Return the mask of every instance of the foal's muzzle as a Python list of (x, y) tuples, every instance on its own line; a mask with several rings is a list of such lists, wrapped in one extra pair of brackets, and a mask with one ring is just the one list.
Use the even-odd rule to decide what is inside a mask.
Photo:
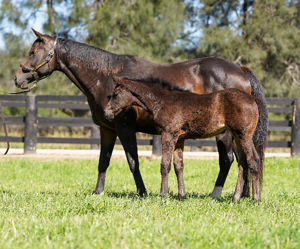
[(114, 114), (112, 110), (108, 108), (107, 107), (104, 111), (104, 115), (107, 120), (111, 122), (114, 118)]

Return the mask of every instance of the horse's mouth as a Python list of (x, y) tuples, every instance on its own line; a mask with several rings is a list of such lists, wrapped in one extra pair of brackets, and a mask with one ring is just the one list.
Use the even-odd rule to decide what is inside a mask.
[(18, 87), (24, 90), (29, 88), (29, 87), (28, 83), (23, 83)]
[(29, 88), (28, 82), (19, 82), (15, 81), (15, 85), (16, 87), (24, 90)]

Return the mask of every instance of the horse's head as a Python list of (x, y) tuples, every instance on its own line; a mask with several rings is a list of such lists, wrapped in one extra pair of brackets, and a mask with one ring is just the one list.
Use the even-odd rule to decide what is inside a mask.
[(112, 95), (109, 98), (108, 104), (104, 110), (104, 114), (107, 119), (107, 120), (111, 121), (118, 115), (123, 111), (125, 111), (127, 108), (132, 106), (134, 101), (134, 98), (132, 94), (129, 89), (122, 84), (117, 83)]
[(43, 35), (38, 32), (34, 30), (33, 31), (37, 37), (37, 38), (33, 44), (28, 54), (20, 66), (15, 75), (15, 85), (20, 88), (24, 89), (28, 89), (28, 84), (32, 82), (37, 81), (49, 75), (54, 71), (56, 62), (55, 58), (55, 54), (56, 38), (51, 37), (46, 35)]

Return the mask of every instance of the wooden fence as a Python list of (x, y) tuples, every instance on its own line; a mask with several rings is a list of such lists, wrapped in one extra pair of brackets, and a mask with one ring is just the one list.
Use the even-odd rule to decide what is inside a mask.
[[(55, 143), (74, 144), (90, 144), (94, 147), (99, 145), (100, 139), (100, 134), (98, 129), (93, 123), (91, 117), (68, 117), (64, 118), (46, 117), (39, 117), (38, 112), (39, 108), (71, 109), (76, 110), (90, 110), (85, 96), (69, 96), (47, 95), (0, 95), (0, 101), (3, 107), (25, 108), (25, 112), (24, 116), (5, 116), (5, 121), (7, 126), (19, 126), (24, 127), (24, 136), (8, 136), (9, 142), (15, 142), (24, 143), (24, 153), (36, 153), (37, 144), (42, 143), (46, 143), (51, 144)], [(289, 135), (283, 136), (290, 138), (287, 140), (268, 140), (268, 147), (285, 148), (290, 148), (292, 156), (296, 156), (300, 157), (300, 98), (267, 98), (267, 102), (269, 107), (270, 120), (269, 127), (269, 132), (281, 132)], [(92, 129), (91, 138), (74, 138), (38, 136), (38, 129), (46, 127), (89, 127)], [(158, 136), (154, 136), (154, 139), (137, 139), (138, 145), (149, 145), (153, 146), (153, 153), (160, 153), (159, 142)], [(216, 146), (215, 139), (206, 140), (187, 140), (185, 143), (186, 146), (198, 147), (203, 146)], [(290, 117), (289, 120), (273, 120), (272, 116), (276, 117), (276, 114), (282, 114), (286, 117)], [(6, 141), (5, 135), (1, 135), (0, 141)], [(119, 139), (116, 144), (120, 144)]]

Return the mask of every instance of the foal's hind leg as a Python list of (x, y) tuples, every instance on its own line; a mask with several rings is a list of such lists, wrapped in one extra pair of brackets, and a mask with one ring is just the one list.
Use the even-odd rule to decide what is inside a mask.
[(253, 199), (257, 201), (261, 201), (260, 192), (260, 183), (258, 167), (259, 165), (259, 157), (252, 140), (252, 136), (244, 137), (240, 140), (240, 144), (238, 146), (238, 152), (239, 150), (238, 157), (239, 169), (238, 180), (237, 184), (233, 198), (233, 201), (239, 201), (242, 196), (242, 194), (248, 186), (246, 182), (248, 179), (248, 170), (249, 168), (252, 176), (253, 190)]
[(260, 164), (259, 156), (252, 141), (250, 138), (252, 145), (248, 146), (246, 150), (247, 152), (246, 154), (248, 166), (249, 167), (252, 179), (252, 194), (253, 200), (257, 201), (261, 201), (260, 181), (259, 172), (259, 162)]
[[(247, 171), (242, 173), (245, 175), (245, 179), (242, 195), (242, 197), (248, 197), (250, 196), (249, 183), (249, 173), (247, 169)], [(233, 150), (235, 155), (237, 159), (238, 162), (238, 154), (236, 144), (237, 143), (233, 142), (232, 145)]]
[(211, 196), (217, 199), (219, 199), (221, 195), (223, 187), (230, 169), (231, 165), (234, 160), (234, 156), (232, 148), (232, 144), (233, 140), (231, 133), (228, 130), (221, 134), (216, 137), (218, 151), (219, 153), (219, 165), (220, 169), (218, 177), (216, 181), (214, 189), (212, 193), (211, 192)]
[(184, 165), (183, 161), (183, 157), (184, 141), (182, 140), (176, 144), (173, 158), (173, 162), (177, 178), (178, 188), (178, 197), (179, 199), (183, 199), (186, 197), (186, 193), (184, 184), (183, 173)]
[(244, 191), (244, 188), (247, 180), (248, 174), (248, 164), (247, 162), (248, 154), (246, 150), (246, 144), (245, 135), (241, 135), (235, 134), (235, 142), (237, 155), (238, 167), (239, 171), (238, 174), (238, 178), (235, 190), (233, 197), (233, 201), (236, 202), (240, 201), (241, 198)]

